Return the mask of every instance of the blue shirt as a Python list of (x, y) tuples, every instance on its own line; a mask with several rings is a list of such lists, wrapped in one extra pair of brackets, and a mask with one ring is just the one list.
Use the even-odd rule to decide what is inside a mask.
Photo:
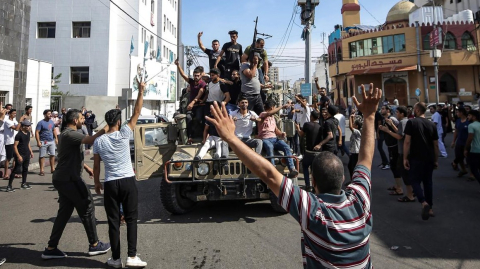
[(456, 132), (458, 132), (457, 136), (456, 145), (463, 146), (465, 146), (468, 138), (468, 127), (470, 123), (468, 120), (465, 120), (462, 124), (461, 119), (457, 119), (455, 126)]
[(36, 129), (36, 131), (39, 131), (40, 141), (53, 141), (54, 139), (53, 131), (55, 127), (55, 125), (53, 121), (52, 120), (44, 121), (46, 120), (42, 120), (37, 124)]

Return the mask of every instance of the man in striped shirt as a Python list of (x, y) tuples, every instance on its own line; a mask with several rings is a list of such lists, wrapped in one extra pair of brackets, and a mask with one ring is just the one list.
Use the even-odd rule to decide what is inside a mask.
[(370, 172), (374, 151), (374, 118), (375, 112), (382, 95), (382, 90), (374, 89), (372, 83), (367, 94), (362, 84), (363, 102), (359, 103), (355, 97), (352, 98), (356, 106), (365, 116), (358, 162), (354, 172), (352, 183), (347, 187), (345, 191), (341, 189), (344, 180), (343, 165), (339, 158), (330, 152), (322, 152), (313, 160), (313, 185), (316, 194), (307, 192), (294, 185), (290, 179), (285, 177), (269, 162), (261, 156), (254, 153), (235, 136), (235, 125), (233, 121), (228, 115), (224, 106), (222, 111), (216, 102), (211, 108), (212, 118), (206, 118), (215, 125), (219, 134), (229, 145), (246, 166), (265, 183), (278, 198), (280, 205), (292, 215), (300, 223), (302, 234), (302, 254), (305, 268), (372, 268), (370, 255), (369, 238), (372, 228), (372, 215), (370, 211), (370, 195), (371, 189)]

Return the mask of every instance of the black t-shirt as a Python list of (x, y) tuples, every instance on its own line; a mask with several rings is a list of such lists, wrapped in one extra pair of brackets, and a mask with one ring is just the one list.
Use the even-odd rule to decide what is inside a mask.
[(336, 142), (335, 144), (336, 138), (336, 133), (337, 127), (334, 121), (335, 118), (332, 117), (324, 121), (323, 125), (321, 129), (322, 135), (322, 140), (326, 139), (328, 135), (329, 132), (332, 132), (333, 136), (334, 137), (322, 146), (322, 151), (327, 151), (334, 152), (336, 149)]
[(84, 155), (82, 141), (85, 135), (77, 131), (70, 128), (66, 128), (59, 136), (58, 153), (58, 163), (55, 170), (51, 180), (60, 181), (73, 181), (82, 180), (81, 177), (83, 170)]
[(436, 127), (434, 123), (424, 118), (415, 118), (408, 120), (406, 125), (404, 133), (411, 136), (411, 141), (409, 159), (424, 161), (429, 161), (434, 162), (435, 158), (434, 140), (438, 140), (438, 135)]
[(30, 139), (30, 132), (27, 132), (27, 134), (23, 133), (23, 131), (19, 131), (15, 137), (15, 142), (19, 142), (17, 146), (17, 149), (22, 158), (30, 158), (30, 151), (28, 145), (29, 147)]
[[(214, 68), (216, 62), (221, 51), (220, 50), (214, 51), (210, 49), (205, 49), (205, 51), (204, 51), (207, 55), (209, 59), (209, 67), (210, 69)], [(223, 65), (223, 60), (224, 60), (222, 56), (222, 60), (219, 62), (219, 66), (217, 67), (220, 67), (220, 65)]]
[[(398, 140), (394, 137), (388, 134), (384, 134), (385, 143), (387, 147), (394, 149), (398, 149)], [(383, 120), (383, 124), (382, 125), (387, 127), (388, 129), (394, 133), (396, 133), (396, 131), (391, 126), (387, 124), (385, 120)], [(391, 116), (387, 117), (390, 119), (391, 119), (393, 124), (398, 127), (398, 121), (395, 117)], [(379, 131), (382, 132), (383, 134), (383, 131)]]
[(229, 102), (230, 104), (237, 105), (238, 97), (241, 91), (241, 80), (238, 80), (238, 82), (231, 81), (233, 82), (233, 85), (227, 85), (229, 94), (231, 98)]
[(235, 66), (238, 70), (240, 66), (239, 64), (240, 58), (243, 54), (242, 45), (237, 43), (238, 44), (233, 44), (232, 42), (228, 42), (223, 45), (222, 49), (224, 52), (225, 61), (225, 65), (231, 68), (235, 68)]
[(381, 125), (383, 125), (384, 121), (384, 118), (383, 117), (379, 111), (378, 110), (375, 114), (375, 131), (378, 131), (379, 121), (381, 121)]
[(207, 121), (206, 125), (209, 126), (208, 132), (209, 136), (215, 136), (220, 137), (215, 127), (211, 122)]
[(320, 124), (315, 122), (306, 122), (303, 126), (302, 130), (305, 134), (306, 140), (306, 150), (313, 151), (315, 146), (321, 142), (322, 138), (320, 134)]

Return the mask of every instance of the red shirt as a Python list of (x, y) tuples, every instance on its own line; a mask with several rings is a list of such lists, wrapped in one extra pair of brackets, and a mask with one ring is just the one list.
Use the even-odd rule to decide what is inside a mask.
[(268, 112), (263, 112), (258, 116), (264, 120), (261, 124), (258, 124), (258, 137), (259, 139), (263, 139), (276, 138), (277, 137), (275, 133), (276, 127), (276, 122), (274, 117), (272, 116), (268, 116)]
[(203, 80), (199, 79), (198, 84), (195, 84), (195, 80), (191, 78), (190, 78), (188, 82), (190, 85), (190, 97), (189, 102), (192, 102), (197, 96), (201, 88), (203, 88), (205, 93), (206, 86), (206, 84)]

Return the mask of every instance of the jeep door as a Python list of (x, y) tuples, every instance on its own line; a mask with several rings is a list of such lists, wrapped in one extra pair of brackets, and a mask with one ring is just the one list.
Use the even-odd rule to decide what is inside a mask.
[(134, 142), (135, 147), (134, 152), (135, 157), (134, 164), (137, 180), (144, 180), (156, 177), (162, 177), (164, 174), (164, 165), (166, 161), (170, 160), (176, 149), (176, 132), (170, 129), (174, 128), (171, 123), (155, 123), (153, 124), (145, 124), (137, 125), (135, 129)]

